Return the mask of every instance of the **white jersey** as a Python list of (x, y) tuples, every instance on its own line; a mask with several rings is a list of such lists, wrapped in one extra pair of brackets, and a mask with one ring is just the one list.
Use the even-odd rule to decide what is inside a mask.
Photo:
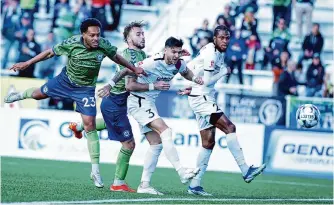
[[(189, 62), (187, 66), (193, 72), (196, 77), (204, 77), (204, 70), (208, 71), (213, 72), (213, 75), (217, 74), (222, 69), (227, 69), (227, 67), (224, 61), (225, 54), (220, 52), (219, 51), (215, 49), (215, 45), (213, 43), (209, 43), (201, 49), (198, 56), (190, 62)], [(192, 83), (192, 88), (191, 95), (205, 95), (214, 96), (215, 92), (214, 87), (215, 83), (209, 86), (196, 84), (197, 83)]]
[[(169, 65), (165, 62), (163, 53), (158, 53), (149, 58), (144, 59), (144, 60), (139, 62), (135, 65), (144, 69), (148, 76), (146, 76), (138, 77), (137, 82), (145, 84), (154, 83), (158, 81), (161, 81), (170, 82), (177, 73), (178, 73), (182, 74), (188, 72), (186, 64), (183, 60), (180, 59), (175, 65)], [(152, 100), (154, 101), (158, 96), (161, 91), (157, 90), (152, 90), (154, 91), (138, 92), (130, 92), (133, 94), (142, 97), (146, 98), (148, 100)]]

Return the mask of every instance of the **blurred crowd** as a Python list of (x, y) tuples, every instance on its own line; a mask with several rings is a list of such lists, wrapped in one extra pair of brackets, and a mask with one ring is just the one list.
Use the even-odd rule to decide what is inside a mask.
[[(231, 30), (231, 39), (226, 55), (226, 64), (232, 69), (232, 73), (237, 73), (240, 84), (244, 84), (243, 70), (273, 70), (273, 95), (281, 96), (288, 95), (299, 95), (297, 87), (302, 84), (306, 89), (305, 96), (333, 97), (333, 69), (326, 69), (321, 60), (324, 41), (321, 31), (320, 24), (312, 22), (312, 13), (316, 2), (312, 0), (272, 0), (272, 7), (273, 18), (271, 39), (268, 43), (263, 44), (258, 33), (258, 22), (256, 15), (259, 9), (257, 0), (232, 0), (231, 3), (225, 5), (223, 12), (217, 16), (216, 21), (209, 27), (209, 21), (205, 19), (200, 28), (195, 29), (194, 34), (189, 38), (193, 56), (194, 58), (201, 48), (208, 43), (213, 41), (213, 28), (219, 25), (226, 25)], [(99, 19), (103, 26), (102, 37), (105, 31), (118, 31), (123, 3), (138, 5), (152, 5), (152, 0), (45, 0), (44, 11), (40, 12), (41, 8), (39, 0), (1, 0), (2, 36), (2, 69), (7, 68), (11, 51), (16, 51), (15, 62), (26, 61), (42, 51), (49, 48), (74, 34), (79, 34), (80, 23), (84, 18), (93, 17)], [(43, 79), (54, 77), (55, 71), (65, 64), (66, 58), (56, 57), (38, 64), (36, 69), (34, 64), (24, 71), (19, 72), (18, 76)], [(36, 28), (35, 18), (37, 13), (45, 13), (51, 23), (49, 28), (44, 28), (46, 41), (37, 42), (35, 38)], [(292, 12), (295, 12), (297, 28), (297, 37), (291, 37), (290, 28)], [(301, 53), (293, 58), (289, 48), (290, 41), (301, 48)], [(305, 24), (308, 32), (303, 34), (303, 24)], [(295, 63), (292, 59), (299, 59)], [(107, 19), (112, 19), (111, 23)], [(112, 14), (109, 18), (108, 13)]]
[[(1, 65), (2, 69), (7, 68), (11, 52), (17, 50), (14, 62), (19, 62), (28, 60), (43, 50), (50, 48), (55, 44), (60, 42), (75, 34), (79, 34), (80, 23), (85, 19), (91, 17), (99, 19), (103, 26), (102, 37), (105, 31), (117, 31), (120, 23), (121, 14), (123, 2), (128, 4), (139, 5), (152, 5), (152, 0), (62, 0), (45, 0), (44, 10), (40, 11), (42, 6), (40, 0), (1, 0), (1, 15), (2, 27), (1, 31), (2, 41), (2, 61)], [(38, 69), (37, 72), (34, 64), (24, 71), (20, 72), (17, 76), (33, 78), (52, 78), (57, 66), (61, 66), (65, 64), (66, 59), (60, 58), (52, 58), (37, 65)], [(46, 41), (40, 42), (36, 42), (36, 23), (34, 24), (37, 13), (44, 14), (44, 20), (51, 21), (51, 26), (47, 28), (42, 27), (43, 31), (37, 31), (47, 34)], [(111, 15), (112, 22), (108, 22), (108, 13), (112, 14)], [(42, 25), (49, 25), (47, 22)], [(39, 25), (38, 29), (42, 28)], [(110, 12), (107, 12), (108, 8)]]
[[(219, 25), (225, 25), (230, 29), (231, 33), (230, 43), (226, 55), (226, 64), (230, 67), (232, 71), (237, 70), (239, 81), (243, 85), (243, 69), (252, 70), (256, 69), (263, 70), (272, 70), (274, 78), (273, 81), (273, 95), (279, 96), (292, 95), (299, 95), (297, 87), (301, 85), (306, 87), (305, 95), (309, 97), (333, 97), (333, 83), (332, 76), (333, 68), (326, 73), (325, 68), (321, 60), (321, 55), (324, 44), (324, 39), (321, 33), (320, 24), (312, 22), (312, 16), (315, 0), (273, 0), (272, 13), (273, 13), (272, 32), (269, 43), (263, 46), (257, 30), (259, 24), (256, 15), (259, 8), (257, 0), (237, 0), (225, 5), (223, 13), (218, 16), (212, 27), (209, 27), (209, 22), (206, 18), (199, 29), (195, 29), (194, 34), (189, 38), (194, 58), (200, 49), (208, 43), (213, 41), (213, 28)], [(296, 57), (298, 61), (294, 62), (289, 48), (289, 44), (292, 39), (301, 49), (301, 53)], [(297, 36), (293, 40), (290, 30), (292, 11), (295, 12), (297, 28)], [(303, 33), (303, 24), (306, 24), (307, 33)], [(236, 25), (237, 20), (241, 21), (241, 26)], [(257, 59), (257, 53), (264, 54)], [(230, 82), (228, 77), (227, 82)]]

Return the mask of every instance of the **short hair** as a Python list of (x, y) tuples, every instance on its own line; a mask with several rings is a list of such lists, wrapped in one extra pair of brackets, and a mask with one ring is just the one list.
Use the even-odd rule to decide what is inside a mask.
[(174, 47), (182, 47), (183, 45), (183, 41), (180, 39), (178, 39), (174, 37), (170, 37), (166, 40), (165, 44), (165, 47), (171, 47), (169, 48)]
[(320, 28), (320, 24), (318, 23), (313, 23), (313, 26), (318, 26), (316, 27)]
[(88, 29), (88, 27), (94, 26), (98, 26), (101, 30), (102, 26), (102, 25), (98, 19), (94, 18), (88, 18), (83, 21), (82, 22), (80, 26), (80, 31), (81, 33), (85, 33)]
[(123, 33), (124, 41), (127, 42), (127, 39), (130, 32), (133, 28), (137, 27), (142, 28), (144, 25), (143, 21), (137, 22), (139, 21), (135, 21), (133, 22), (132, 22), (125, 27)]
[(214, 36), (218, 36), (220, 30), (221, 31), (222, 31), (227, 34), (230, 35), (230, 32), (228, 28), (227, 27), (223, 25), (221, 25), (217, 26), (214, 30)]

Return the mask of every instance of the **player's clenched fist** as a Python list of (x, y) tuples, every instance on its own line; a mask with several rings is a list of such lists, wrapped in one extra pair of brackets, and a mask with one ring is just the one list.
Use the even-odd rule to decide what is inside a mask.
[(143, 68), (139, 67), (136, 67), (135, 74), (138, 76), (143, 76), (141, 75), (147, 76), (147, 75)]
[(110, 91), (112, 87), (110, 84), (105, 85), (102, 89), (101, 87), (98, 91), (98, 96), (101, 98), (106, 97), (110, 95)]
[(169, 90), (170, 86), (170, 84), (166, 82), (162, 81), (157, 81), (159, 82), (154, 83), (154, 89), (157, 90)]
[(22, 62), (14, 64), (11, 68), (8, 69), (11, 70), (18, 71), (26, 69), (30, 64), (26, 62)]
[(203, 77), (197, 77), (192, 81), (200, 85), (203, 85), (204, 83), (203, 79), (201, 78)]

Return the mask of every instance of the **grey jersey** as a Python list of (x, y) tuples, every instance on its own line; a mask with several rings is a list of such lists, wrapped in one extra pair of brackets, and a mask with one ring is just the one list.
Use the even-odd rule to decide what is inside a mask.
[[(187, 72), (188, 72), (188, 70), (186, 64), (183, 60), (180, 59), (175, 65), (169, 65), (165, 62), (163, 53), (158, 53), (149, 58), (146, 59), (137, 63), (136, 66), (141, 67), (143, 68), (148, 75), (149, 76), (138, 77), (137, 82), (145, 84), (154, 83), (158, 81), (161, 81), (170, 82), (177, 73), (179, 73), (183, 74)], [(152, 100), (155, 101), (161, 91), (157, 90), (152, 90), (154, 91), (138, 92), (131, 92), (132, 94), (143, 97), (148, 100)]]

